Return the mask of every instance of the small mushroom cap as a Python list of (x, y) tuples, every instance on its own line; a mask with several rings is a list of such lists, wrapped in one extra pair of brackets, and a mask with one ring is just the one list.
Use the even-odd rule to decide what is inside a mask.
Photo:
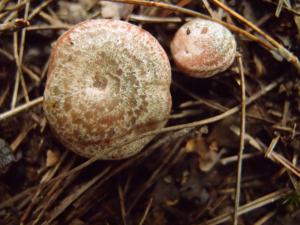
[(114, 20), (97, 19), (83, 22), (70, 29), (59, 38), (53, 48), (51, 54), (46, 87), (44, 94), (44, 111), (52, 129), (58, 138), (66, 147), (82, 156), (91, 157), (96, 155), (103, 159), (119, 159), (128, 157), (139, 152), (153, 137), (146, 137), (111, 151), (113, 146), (119, 146), (145, 132), (163, 127), (168, 119), (171, 107), (170, 85), (171, 79), (171, 69), (167, 55), (156, 39), (146, 31), (130, 23)]
[(236, 53), (236, 42), (234, 37), (230, 31), (224, 26), (212, 21), (200, 19), (195, 19), (183, 25), (176, 33), (171, 43), (171, 50), (175, 63), (180, 70), (188, 75), (199, 78), (204, 78), (212, 76), (227, 69), (233, 63)]

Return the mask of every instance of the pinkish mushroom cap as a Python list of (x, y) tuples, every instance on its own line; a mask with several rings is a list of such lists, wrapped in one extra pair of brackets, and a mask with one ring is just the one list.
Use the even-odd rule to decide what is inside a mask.
[(49, 67), (48, 78), (44, 95), (44, 110), (49, 123), (57, 137), (66, 147), (82, 156), (89, 157), (97, 155), (102, 159), (119, 159), (128, 157), (139, 152), (153, 137), (145, 137), (117, 149), (111, 150), (113, 146), (119, 146), (145, 132), (163, 127), (168, 119), (171, 107), (170, 85), (171, 79), (171, 70), (167, 55), (156, 39), (146, 31), (130, 23), (114, 20), (97, 19), (83, 22), (73, 27), (59, 38), (52, 50)]
[(236, 42), (234, 37), (230, 31), (224, 26), (212, 21), (200, 19), (195, 19), (183, 25), (177, 32), (171, 43), (171, 51), (175, 62), (178, 68), (183, 72), (191, 76), (199, 78), (204, 78), (212, 76), (227, 69), (233, 63), (236, 53)]

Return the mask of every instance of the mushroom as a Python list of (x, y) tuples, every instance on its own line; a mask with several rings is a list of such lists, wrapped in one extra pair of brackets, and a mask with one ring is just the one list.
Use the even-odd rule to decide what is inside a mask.
[(230, 31), (224, 26), (212, 21), (201, 19), (194, 19), (182, 26), (176, 33), (171, 43), (171, 52), (176, 65), (181, 71), (193, 77), (202, 78), (210, 77), (229, 68), (233, 62), (236, 54), (236, 42), (234, 37)]
[[(170, 85), (171, 79), (171, 72), (169, 60), (165, 52), (159, 43), (151, 34), (135, 25), (122, 21), (102, 19), (84, 21), (63, 34), (54, 45), (51, 53), (46, 86), (44, 94), (44, 111), (51, 128), (59, 140), (69, 149), (85, 157), (92, 157), (96, 155), (101, 159), (120, 159), (129, 157), (139, 152), (154, 136), (147, 137), (128, 143), (144, 132), (161, 128), (166, 124), (170, 113), (171, 105)], [(122, 147), (114, 148), (114, 147), (123, 145)]]

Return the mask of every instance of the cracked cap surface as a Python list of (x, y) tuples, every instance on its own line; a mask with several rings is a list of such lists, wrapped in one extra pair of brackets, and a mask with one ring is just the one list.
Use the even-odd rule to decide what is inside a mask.
[(52, 129), (58, 138), (66, 147), (82, 156), (89, 157), (97, 155), (104, 159), (119, 159), (128, 157), (140, 151), (153, 137), (146, 137), (111, 151), (109, 148), (119, 145), (145, 132), (163, 127), (167, 122), (171, 107), (170, 85), (171, 79), (171, 70), (167, 55), (156, 39), (146, 31), (130, 23), (114, 20), (97, 19), (83, 22), (75, 26), (63, 34), (57, 41), (52, 50), (51, 54), (46, 87), (44, 94), (44, 111)]
[(210, 77), (229, 68), (233, 62), (236, 54), (236, 42), (234, 37), (230, 31), (224, 26), (212, 21), (201, 19), (194, 19), (182, 26), (176, 33), (171, 43), (171, 49), (172, 55), (177, 67), (183, 72), (193, 77), (202, 78)]

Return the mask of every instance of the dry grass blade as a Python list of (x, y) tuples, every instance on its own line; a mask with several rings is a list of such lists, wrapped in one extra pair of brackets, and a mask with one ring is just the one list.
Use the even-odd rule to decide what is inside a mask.
[(269, 220), (276, 215), (277, 211), (276, 210), (272, 210), (274, 211), (269, 212), (257, 221), (256, 221), (254, 225), (262, 225), (264, 224)]
[[(24, 72), (34, 81), (37, 83), (41, 82), (40, 81), (40, 79), (38, 75), (29, 68), (23, 64), (21, 65), (23, 72)], [(14, 56), (8, 52), (2, 49), (0, 49), (0, 54), (1, 54), (11, 61), (14, 61)]]
[(135, 198), (131, 204), (128, 209), (128, 213), (130, 213), (137, 204), (140, 199), (143, 195), (146, 190), (152, 185), (159, 175), (159, 174), (163, 174), (162, 172), (165, 167), (170, 164), (171, 159), (177, 154), (179, 153), (178, 149), (183, 141), (183, 140), (181, 137), (175, 144), (175, 146), (173, 146), (170, 152), (165, 156), (163, 161), (162, 162), (153, 172), (147, 181), (145, 182), (137, 193), (135, 197)]
[(143, 225), (151, 208), (152, 203), (153, 199), (151, 198), (148, 203), (142, 218), (141, 219), (141, 220), (138, 225)]
[[(251, 202), (244, 205), (243, 205), (239, 208), (238, 215), (242, 215), (257, 209), (266, 205), (270, 204), (283, 198), (292, 192), (292, 190), (288, 189), (283, 189), (279, 190), (259, 198)], [(200, 224), (202, 225), (215, 225), (223, 223), (230, 220), (231, 218), (230, 213), (225, 213), (221, 215), (214, 218), (203, 223)]]
[(17, 107), (13, 109), (8, 111), (1, 114), (0, 115), (0, 122), (9, 118), (16, 115), (29, 109), (43, 102), (43, 97), (40, 97), (36, 99), (24, 104)]
[(13, 21), (7, 22), (0, 24), (0, 35), (1, 33), (1, 32), (5, 32), (10, 31), (10, 32), (20, 30), (18, 29), (22, 29), (28, 27), (30, 25), (29, 21), (26, 20), (21, 18), (18, 18)]
[(280, 55), (297, 68), (299, 74), (300, 72), (300, 63), (298, 58), (294, 54), (290, 52), (283, 46), (273, 38), (267, 34), (259, 28), (254, 24), (227, 6), (223, 3), (218, 0), (211, 0), (212, 2), (223, 9), (231, 15), (238, 19), (240, 21), (245, 24), (251, 28), (266, 39), (267, 40), (274, 46), (276, 47)]
[[(298, 12), (298, 11), (288, 7), (284, 6), (281, 7), (286, 11), (294, 14), (295, 15), (300, 16), (300, 12)], [(273, 5), (277, 5), (275, 4), (277, 3), (271, 0), (262, 0), (269, 3)]]
[(240, 131), (240, 143), (238, 157), (237, 173), (236, 186), (235, 200), (234, 213), (234, 220), (233, 224), (236, 225), (238, 224), (238, 214), (240, 198), (242, 174), (242, 169), (243, 155), (245, 140), (246, 117), (246, 92), (245, 79), (243, 65), (242, 59), (240, 55), (237, 58), (239, 66), (240, 77), (241, 95), (241, 117), (240, 122), (241, 120)]
[(0, 12), (5, 9), (10, 0), (1, 0), (0, 3)]
[[(87, 167), (97, 160), (96, 158), (93, 158), (86, 161), (78, 166), (67, 172), (64, 172), (56, 177), (50, 180), (39, 185), (28, 188), (24, 191), (11, 198), (6, 201), (2, 202), (0, 205), (0, 209), (11, 206), (13, 204), (20, 199), (32, 193), (38, 189), (38, 188), (42, 188), (49, 185), (53, 183), (61, 180)], [(154, 147), (149, 149), (150, 152), (153, 151), (161, 145), (176, 140), (176, 139), (187, 135), (190, 132), (182, 131), (177, 131), (171, 135), (161, 139), (162, 140), (157, 142), (152, 146)], [(99, 186), (107, 180), (109, 179), (116, 174), (129, 166), (135, 161), (150, 153), (148, 153), (146, 150), (143, 154), (139, 155), (135, 158), (133, 158), (127, 161), (120, 166), (118, 167), (105, 177), (105, 179), (97, 185)]]
[(17, 101), (17, 100), (19, 89), (20, 78), (23, 73), (22, 74), (20, 67), (21, 69), (21, 64), (18, 51), (18, 33), (16, 32), (14, 32), (13, 37), (14, 54), (14, 58), (17, 66), (17, 71), (15, 76), (15, 80), (13, 94), (11, 102), (11, 109), (14, 109), (16, 105)]
[(281, 155), (275, 152), (272, 152), (269, 156), (269, 158), (273, 161), (278, 163), (285, 167), (287, 170), (291, 172), (298, 177), (300, 177), (300, 169), (292, 164), (291, 162)]
[(19, 134), (11, 144), (10, 146), (13, 152), (15, 152), (22, 142), (27, 136), (30, 131), (36, 127), (36, 124), (32, 124), (30, 125), (26, 125), (24, 126)]
[(21, 2), (20, 2), (15, 5), (11, 6), (5, 8), (4, 11), (15, 11), (20, 10), (24, 8), (26, 4), (30, 2), (30, 0), (25, 0)]
[(278, 2), (275, 14), (276, 17), (279, 17), (284, 3), (284, 0), (279, 0), (279, 2)]
[(78, 198), (92, 186), (102, 178), (109, 172), (111, 168), (109, 167), (107, 167), (104, 171), (100, 173), (89, 181), (87, 182), (75, 191), (69, 195), (63, 200), (59, 206), (55, 208), (55, 209), (51, 214), (51, 218), (50, 216), (49, 220), (44, 224), (47, 225), (51, 224), (54, 219), (55, 219), (68, 207)]
[(126, 211), (125, 202), (124, 191), (123, 191), (121, 186), (119, 184), (118, 186), (118, 193), (120, 201), (121, 214), (123, 225), (124, 225), (128, 224), (126, 222)]
[[(23, 215), (21, 217), (21, 221), (24, 223), (28, 218), (35, 205), (40, 201), (41, 197), (43, 194), (44, 189), (41, 187), (34, 193), (33, 194), (30, 199), (30, 202), (24, 211)], [(40, 183), (46, 182), (52, 178), (55, 174), (62, 166), (63, 163), (65, 163), (65, 159), (68, 154), (68, 152), (66, 152), (61, 158), (59, 163), (57, 163), (55, 167), (54, 167), (50, 170), (41, 178)], [(65, 167), (68, 168), (73, 164), (74, 160), (70, 160)], [(50, 202), (48, 198), (47, 201), (48, 204)], [(61, 187), (61, 182), (60, 185)]]
[(184, 21), (189, 21), (193, 18), (192, 17), (183, 19), (179, 17), (161, 17), (149, 16), (143, 15), (131, 14), (129, 18), (130, 21), (138, 22), (149, 23), (153, 24), (154, 23), (182, 23)]
[(47, 7), (53, 0), (48, 0), (44, 1), (38, 6), (33, 10), (32, 11), (28, 17), (29, 22), (31, 20), (38, 14), (43, 10), (43, 8)]

